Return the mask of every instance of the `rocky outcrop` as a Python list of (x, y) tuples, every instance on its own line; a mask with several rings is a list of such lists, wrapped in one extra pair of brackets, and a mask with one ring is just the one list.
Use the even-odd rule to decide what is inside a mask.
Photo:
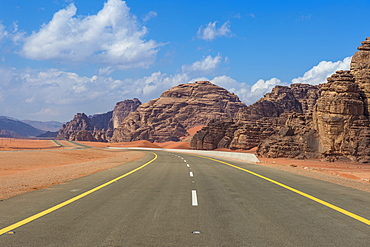
[(370, 108), (369, 104), (370, 94), (370, 37), (363, 41), (361, 47), (358, 47), (358, 52), (356, 52), (352, 58), (350, 68), (351, 74), (354, 76), (356, 83), (359, 87), (361, 91), (361, 96), (363, 97), (365, 106), (365, 114), (369, 116)]
[(101, 114), (95, 114), (89, 117), (91, 121), (92, 126), (95, 128), (99, 129), (103, 129), (107, 130), (108, 129), (113, 129), (112, 120), (113, 111), (109, 111), (109, 112)]
[(302, 159), (305, 158), (317, 158), (318, 156), (317, 151), (319, 150), (318, 137), (317, 132), (313, 130), (312, 114), (292, 113), (288, 118), (285, 125), (281, 127), (279, 131), (274, 135), (267, 138), (260, 143), (257, 150), (257, 155), (264, 157), (275, 158), (279, 157), (298, 158)]
[(63, 125), (61, 130), (59, 131), (56, 139), (59, 140), (66, 140), (77, 141), (76, 137), (75, 137), (77, 132), (82, 131), (87, 131), (92, 132), (94, 129), (92, 125), (91, 120), (86, 114), (82, 113), (77, 113), (71, 121)]
[(207, 81), (200, 81), (192, 83), (178, 85), (162, 93), (160, 98), (152, 100), (139, 106), (135, 112), (130, 113), (118, 127), (114, 130), (113, 141), (124, 141), (147, 140), (154, 142), (179, 141), (181, 137), (188, 135), (186, 130), (198, 125), (207, 125), (212, 119), (232, 118), (239, 109), (245, 107), (245, 104), (241, 102), (235, 94), (229, 92), (225, 89), (215, 85)]
[(112, 118), (112, 129), (114, 129), (118, 127), (129, 114), (130, 112), (134, 112), (141, 104), (140, 100), (139, 100), (136, 98), (132, 99), (134, 100), (125, 100), (117, 103), (114, 108)]
[[(301, 113), (311, 112), (314, 105), (318, 97), (319, 88), (315, 86), (306, 84), (293, 84), (289, 87), (285, 86), (277, 86), (269, 93), (252, 105), (239, 109), (234, 118), (230, 120), (221, 120), (211, 123), (196, 134), (191, 142), (192, 149), (212, 149), (219, 148), (242, 149), (247, 150), (257, 146), (263, 140), (278, 132), (285, 123), (289, 116), (292, 112)], [(212, 137), (217, 136), (217, 138)]]
[(72, 141), (89, 141), (93, 142), (96, 141), (96, 140), (92, 134), (91, 131), (85, 130), (79, 130), (81, 131), (74, 132), (70, 135), (69, 140)]
[(358, 86), (354, 81), (353, 75), (348, 71), (338, 71), (327, 79), (328, 82), (320, 86), (321, 92), (321, 96), (317, 101), (313, 115), (313, 129), (317, 131), (319, 136), (321, 153), (329, 155), (331, 154), (338, 155), (348, 151), (344, 142), (351, 141), (348, 139), (348, 133), (352, 126), (354, 121), (358, 120), (360, 116), (364, 116), (364, 103), (361, 97), (361, 92)]
[(110, 141), (113, 135), (114, 124), (118, 125), (129, 113), (136, 110), (141, 103), (137, 98), (130, 100), (125, 100), (117, 103), (113, 111), (101, 114), (95, 114), (91, 116), (87, 117), (85, 113), (77, 113), (71, 121), (63, 125), (59, 131), (56, 139), (60, 140), (81, 141), (92, 141), (105, 142)]
[(190, 146), (195, 149), (204, 150), (211, 150), (219, 148), (228, 148), (233, 137), (235, 130), (237, 127), (234, 122), (225, 120), (224, 121), (220, 120), (212, 120), (207, 127), (204, 127), (194, 135), (190, 142)]
[(338, 71), (327, 79), (327, 83), (319, 85), (321, 92), (320, 97), (317, 101), (312, 113), (291, 116), (285, 125), (286, 133), (280, 133), (261, 143), (257, 151), (258, 155), (263, 157), (320, 158), (325, 158), (330, 161), (338, 159), (348, 159), (356, 161), (369, 162), (370, 142), (370, 123), (368, 117), (365, 113), (365, 103), (363, 97), (363, 92), (359, 87), (350, 71)]
[(359, 50), (352, 58), (350, 71), (338, 71), (326, 80), (328, 82), (320, 85), (321, 93), (312, 113), (308, 113), (299, 117), (305, 121), (287, 121), (285, 128), (289, 129), (290, 135), (288, 136), (281, 134), (275, 135), (261, 143), (257, 151), (258, 155), (266, 157), (284, 157), (307, 158), (313, 157), (324, 158), (329, 161), (333, 161), (339, 159), (344, 159), (369, 163), (370, 161), (370, 123), (369, 119), (370, 79), (370, 38), (367, 38), (358, 49)]

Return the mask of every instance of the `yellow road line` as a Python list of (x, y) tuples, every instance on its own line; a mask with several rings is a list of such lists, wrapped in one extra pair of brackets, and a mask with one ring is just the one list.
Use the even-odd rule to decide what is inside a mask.
[(282, 187), (293, 192), (312, 200), (325, 206), (341, 213), (359, 221), (368, 225), (370, 225), (370, 220), (350, 212), (346, 210), (334, 205), (322, 200), (303, 192), (286, 185), (269, 178), (266, 177), (259, 174), (243, 168), (230, 164), (226, 162), (211, 158), (207, 157), (201, 156), (196, 155), (196, 156), (215, 161), (243, 171), (263, 179)]
[(127, 173), (107, 182), (88, 191), (72, 198), (59, 204), (27, 218), (11, 225), (2, 229), (0, 229), (0, 235), (4, 234), (30, 222), (35, 220), (61, 208), (78, 200), (82, 198), (115, 182), (139, 170), (143, 168), (157, 159), (158, 156), (154, 153), (150, 153), (154, 154), (154, 158), (143, 165)]

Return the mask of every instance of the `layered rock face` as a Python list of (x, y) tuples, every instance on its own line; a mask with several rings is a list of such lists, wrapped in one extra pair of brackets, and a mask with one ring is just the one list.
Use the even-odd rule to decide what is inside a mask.
[(141, 103), (137, 98), (130, 100), (125, 100), (117, 103), (113, 111), (108, 112), (103, 114), (96, 114), (88, 117), (83, 113), (77, 113), (71, 121), (62, 126), (62, 129), (58, 133), (56, 139), (60, 140), (81, 141), (94, 141), (105, 142), (110, 141), (113, 135), (114, 124), (118, 125), (129, 113), (136, 110)]
[(98, 129), (103, 129), (107, 130), (108, 129), (113, 128), (112, 121), (112, 119), (113, 111), (109, 111), (109, 112), (101, 114), (95, 114), (89, 117), (91, 120), (92, 127), (93, 126)]
[(370, 94), (370, 37), (363, 41), (361, 47), (358, 47), (358, 52), (356, 52), (352, 58), (350, 68), (351, 73), (355, 78), (355, 80), (359, 87), (362, 95), (364, 99), (365, 109), (365, 114), (369, 116), (370, 108), (369, 104)]
[(124, 119), (128, 116), (130, 112), (134, 112), (141, 104), (140, 99), (139, 101), (136, 97), (132, 100), (128, 99), (117, 103), (115, 107), (114, 108), (112, 118), (112, 129), (113, 129), (117, 128)]
[[(74, 141), (76, 140), (73, 136), (80, 131), (93, 131), (94, 129), (91, 123), (91, 120), (86, 114), (82, 113), (77, 113), (71, 121), (66, 123), (67, 124), (63, 124), (62, 129), (59, 131), (56, 139), (59, 140), (69, 140)], [(72, 138), (70, 138), (71, 136), (72, 134)]]
[(124, 141), (147, 140), (154, 142), (179, 141), (181, 137), (188, 135), (186, 130), (198, 125), (207, 125), (212, 119), (232, 118), (239, 109), (245, 107), (245, 104), (240, 101), (236, 95), (207, 81), (200, 81), (192, 83), (178, 85), (162, 93), (160, 98), (152, 100), (139, 106), (136, 111), (129, 114), (119, 126), (115, 129), (112, 141)]
[(348, 133), (352, 126), (354, 121), (358, 120), (360, 116), (364, 115), (364, 105), (358, 85), (354, 82), (354, 78), (349, 71), (338, 71), (327, 79), (327, 83), (321, 85), (321, 96), (317, 101), (313, 115), (313, 119), (314, 123), (313, 128), (317, 130), (320, 142), (320, 152), (324, 154), (340, 154), (344, 152), (346, 148), (344, 143), (351, 140), (348, 139)]
[(273, 88), (272, 92), (267, 94), (261, 99), (255, 103), (245, 108), (241, 108), (235, 115), (234, 119), (228, 120), (221, 120), (211, 123), (196, 134), (191, 141), (191, 147), (194, 149), (214, 149), (219, 148), (242, 149), (247, 150), (257, 146), (263, 140), (278, 132), (280, 128), (284, 125), (290, 113), (294, 112), (301, 113), (310, 112), (318, 97), (319, 89), (315, 86), (304, 84), (294, 84), (289, 87), (283, 86), (277, 86)]
[(352, 58), (350, 71), (338, 71), (326, 80), (328, 82), (320, 85), (321, 93), (312, 113), (308, 113), (300, 117), (306, 120), (301, 122), (287, 121), (285, 128), (290, 130), (290, 135), (275, 135), (260, 144), (257, 153), (261, 156), (267, 157), (324, 158), (329, 161), (333, 161), (339, 159), (346, 159), (363, 162), (370, 163), (370, 123), (369, 119), (370, 79), (370, 38), (367, 38), (358, 49), (359, 50)]
[(363, 98), (363, 94), (350, 71), (338, 71), (327, 79), (327, 83), (319, 85), (321, 92), (320, 97), (317, 101), (312, 113), (303, 114), (290, 117), (285, 126), (286, 132), (275, 135), (261, 143), (257, 151), (258, 155), (266, 157), (317, 158), (325, 158), (329, 161), (343, 158), (358, 161), (366, 162), (370, 161), (369, 157), (370, 131), (370, 123), (367, 115), (364, 114), (365, 110), (365, 104)]

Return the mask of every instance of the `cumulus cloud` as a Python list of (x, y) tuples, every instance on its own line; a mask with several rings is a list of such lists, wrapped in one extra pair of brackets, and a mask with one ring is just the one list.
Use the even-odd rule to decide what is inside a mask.
[[(171, 75), (158, 71), (141, 78), (117, 80), (106, 76), (96, 75), (91, 77), (81, 76), (75, 73), (52, 69), (42, 71), (30, 69), (20, 69), (0, 67), (0, 102), (7, 102), (0, 108), (0, 115), (6, 115), (19, 118), (36, 118), (40, 120), (53, 120), (66, 121), (72, 118), (75, 113), (80, 112), (91, 114), (98, 112), (106, 112), (112, 109), (116, 102), (126, 99), (137, 97), (143, 102), (159, 97), (162, 92), (181, 83), (186, 83), (201, 80), (208, 80), (238, 95), (240, 100), (251, 105), (277, 85), (286, 85), (290, 84), (277, 78), (272, 78), (268, 80), (258, 80), (252, 86), (248, 83), (238, 81), (228, 75), (219, 75), (208, 78), (209, 74), (205, 73), (197, 77), (192, 72), (197, 71), (211, 71), (216, 68), (222, 59), (222, 56), (209, 56), (189, 65), (184, 65), (179, 73)], [(301, 77), (293, 80), (293, 82), (302, 82), (307, 83), (325, 80), (324, 74), (329, 74), (338, 69), (346, 69), (349, 65), (349, 57), (342, 61), (334, 62), (322, 62), (308, 71)]]
[(306, 72), (304, 74), (302, 77), (299, 77), (292, 80), (293, 83), (304, 83), (316, 85), (319, 84), (324, 83), (326, 82), (326, 78), (332, 75), (335, 71), (342, 70), (349, 70), (350, 68), (351, 57), (347, 57), (343, 59), (343, 60), (335, 62), (327, 61), (322, 61), (317, 65), (312, 68)]
[(21, 54), (29, 59), (40, 60), (52, 60), (75, 63), (82, 62), (91, 62), (104, 65), (112, 69), (118, 69), (123, 70), (133, 68), (146, 68), (154, 63), (158, 48), (162, 45), (152, 40), (145, 40), (145, 36), (148, 32), (147, 28), (138, 24), (135, 16), (130, 13), (130, 10), (124, 1), (118, 0), (108, 0), (97, 14), (83, 17), (76, 16), (77, 8), (73, 3), (55, 13), (51, 21), (43, 25), (40, 30), (25, 38), (25, 42), (22, 48)]
[(225, 22), (222, 26), (218, 28), (216, 27), (217, 21), (213, 22), (211, 22), (206, 25), (203, 25), (198, 29), (197, 36), (200, 40), (201, 39), (208, 41), (211, 41), (218, 37), (226, 36), (230, 36), (232, 33), (230, 29), (230, 21)]
[(42, 120), (54, 120), (65, 121), (72, 118), (76, 112), (84, 112), (88, 114), (92, 114), (98, 112), (106, 112), (112, 109), (116, 102), (126, 99), (136, 97), (145, 102), (158, 97), (161, 92), (181, 83), (187, 83), (190, 77), (184, 73), (169, 75), (159, 72), (155, 72), (148, 76), (137, 79), (132, 79), (116, 80), (110, 77), (99, 76), (97, 75), (91, 77), (81, 76), (75, 73), (67, 72), (55, 69), (41, 71), (30, 69), (22, 69), (0, 68), (0, 73), (2, 76), (0, 79), (0, 101), (8, 102), (0, 108), (0, 115), (7, 115), (19, 118), (36, 118)]
[(219, 76), (212, 79), (211, 81), (215, 84), (225, 88), (229, 91), (235, 93), (240, 99), (242, 101), (247, 104), (251, 104), (255, 102), (262, 97), (267, 93), (271, 92), (272, 88), (273, 88), (277, 85), (289, 85), (276, 78), (272, 78), (266, 81), (261, 79), (251, 86), (243, 82), (239, 82), (229, 76), (223, 75), (224, 76)]
[(222, 57), (219, 55), (213, 57), (209, 55), (208, 56), (199, 61), (197, 61), (193, 63), (190, 65), (183, 65), (182, 67), (182, 71), (185, 73), (197, 72), (204, 73), (210, 73), (214, 71), (220, 64), (222, 60)]

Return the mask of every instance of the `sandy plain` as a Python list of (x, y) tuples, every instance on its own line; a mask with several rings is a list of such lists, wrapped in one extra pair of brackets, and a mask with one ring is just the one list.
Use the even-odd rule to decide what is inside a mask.
[[(45, 140), (38, 141), (30, 140), (26, 140), (23, 144), (20, 139), (16, 141), (12, 141), (12, 145), (2, 149), (7, 151), (0, 151), (0, 200), (32, 191), (45, 188), (97, 172), (127, 163), (145, 156), (144, 153), (136, 151), (123, 151), (93, 148), (85, 149), (81, 149), (81, 146), (68, 142), (59, 141), (61, 146), (51, 141)], [(27, 147), (26, 143), (31, 144)]]
[[(0, 200), (39, 189), (46, 188), (50, 186), (68, 181), (100, 171), (114, 167), (143, 157), (146, 154), (136, 151), (126, 151), (105, 149), (105, 147), (149, 147), (156, 148), (189, 149), (189, 143), (183, 142), (151, 143), (147, 141), (140, 141), (123, 143), (75, 142), (60, 141), (56, 142), (48, 140), (22, 140), (18, 139), (6, 140), (3, 137), (0, 141)], [(349, 187), (370, 192), (370, 165), (352, 162), (324, 162), (320, 160), (306, 160), (259, 158), (261, 162), (255, 164), (265, 166), (342, 185)], [(243, 152), (255, 153), (255, 149)], [(93, 148), (81, 149), (81, 147), (87, 146)], [(222, 151), (231, 151), (224, 148)]]

